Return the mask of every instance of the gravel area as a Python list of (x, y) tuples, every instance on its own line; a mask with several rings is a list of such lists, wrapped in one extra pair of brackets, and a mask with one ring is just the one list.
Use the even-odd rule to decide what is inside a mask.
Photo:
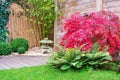
[(44, 53), (44, 51), (47, 49), (40, 49), (40, 47), (36, 47), (32, 48), (25, 52), (25, 54), (12, 53), (12, 55), (16, 55), (29, 56), (50, 56), (52, 51), (52, 49), (50, 49), (48, 53)]

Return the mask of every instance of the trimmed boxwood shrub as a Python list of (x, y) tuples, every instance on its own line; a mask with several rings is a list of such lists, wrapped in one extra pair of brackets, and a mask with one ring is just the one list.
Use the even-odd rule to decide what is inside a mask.
[(2, 42), (1, 44), (0, 42), (0, 55), (7, 55), (11, 54), (12, 50), (12, 48), (10, 44), (6, 42)]
[(26, 39), (22, 38), (18, 38), (14, 39), (11, 43), (12, 47), (12, 51), (15, 52), (17, 52), (19, 47), (23, 47), (25, 50), (26, 52), (28, 49), (28, 41)]
[(25, 48), (23, 47), (19, 47), (17, 52), (20, 54), (24, 54), (25, 52)]

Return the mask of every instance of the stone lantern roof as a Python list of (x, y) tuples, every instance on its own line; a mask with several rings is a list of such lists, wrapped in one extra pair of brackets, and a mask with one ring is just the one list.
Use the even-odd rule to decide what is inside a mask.
[(48, 38), (44, 38), (43, 40), (39, 41), (40, 43), (45, 44), (49, 44), (54, 42), (52, 40), (48, 40)]

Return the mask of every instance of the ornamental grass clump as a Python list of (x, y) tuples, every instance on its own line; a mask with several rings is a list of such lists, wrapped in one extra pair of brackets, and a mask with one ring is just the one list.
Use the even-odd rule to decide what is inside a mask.
[(99, 50), (102, 51), (106, 45), (108, 48), (107, 50), (112, 57), (115, 54), (119, 55), (118, 54), (120, 51), (120, 22), (119, 17), (111, 12), (103, 11), (99, 11), (101, 12), (93, 12), (87, 15), (83, 16), (79, 13), (75, 13), (70, 16), (72, 17), (69, 17), (69, 18), (65, 20), (63, 27), (64, 27), (65, 34), (64, 34), (60, 43), (61, 46), (63, 46), (63, 48), (77, 48), (75, 47), (79, 48), (81, 45), (85, 44), (87, 44), (82, 47), (81, 51), (86, 51), (91, 49), (93, 44), (97, 42), (98, 42), (100, 46)]

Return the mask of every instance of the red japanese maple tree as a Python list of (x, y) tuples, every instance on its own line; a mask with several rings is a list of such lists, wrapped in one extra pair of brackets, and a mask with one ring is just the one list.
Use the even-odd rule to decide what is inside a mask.
[(107, 51), (109, 51), (111, 56), (112, 55), (117, 51), (118, 53), (120, 50), (120, 24), (119, 17), (111, 12), (103, 11), (99, 11), (101, 12), (93, 12), (88, 15), (83, 16), (79, 13), (75, 13), (71, 15), (71, 17), (65, 20), (64, 24), (63, 28), (64, 26), (65, 34), (63, 36), (61, 41), (60, 44), (61, 45), (65, 48), (73, 48), (77, 47), (78, 49), (81, 45), (85, 44), (85, 45), (82, 49), (83, 51), (91, 49), (93, 44), (96, 42), (98, 42), (100, 46), (100, 50), (102, 50), (105, 46), (109, 46), (108, 47)]

